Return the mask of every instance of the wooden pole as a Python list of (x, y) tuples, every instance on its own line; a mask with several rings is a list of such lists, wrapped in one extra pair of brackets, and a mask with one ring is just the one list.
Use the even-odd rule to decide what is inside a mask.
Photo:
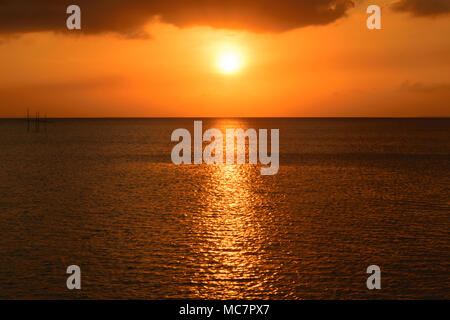
[(31, 131), (30, 130), (30, 121), (29, 110), (27, 107), (27, 132)]

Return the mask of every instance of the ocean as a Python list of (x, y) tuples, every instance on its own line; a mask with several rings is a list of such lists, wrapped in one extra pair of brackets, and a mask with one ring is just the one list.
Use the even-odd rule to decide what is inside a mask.
[[(32, 125), (28, 133), (26, 119), (0, 120), (0, 298), (9, 299), (379, 299), (450, 299), (450, 265), (450, 119), (192, 119), (52, 119), (41, 123), (38, 133)], [(279, 172), (272, 176), (261, 176), (258, 165), (174, 165), (171, 161), (171, 132), (178, 128), (188, 128), (192, 133), (194, 120), (203, 120), (203, 128), (280, 129)], [(82, 290), (67, 290), (66, 267), (77, 264), (81, 268)], [(378, 265), (381, 270), (381, 290), (367, 290), (368, 265)]]

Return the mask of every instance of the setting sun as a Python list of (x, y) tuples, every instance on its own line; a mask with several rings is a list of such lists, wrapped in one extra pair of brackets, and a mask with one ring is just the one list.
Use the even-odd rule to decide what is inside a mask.
[(218, 66), (221, 72), (224, 73), (228, 74), (236, 72), (237, 70), (241, 68), (242, 62), (241, 63), (241, 58), (237, 52), (229, 51), (228, 51), (221, 54), (220, 55), (218, 59)]

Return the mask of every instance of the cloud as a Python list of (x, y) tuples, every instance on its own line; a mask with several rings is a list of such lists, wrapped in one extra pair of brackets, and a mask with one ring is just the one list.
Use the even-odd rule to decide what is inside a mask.
[(38, 31), (66, 31), (66, 7), (75, 3), (80, 6), (82, 13), (82, 33), (117, 32), (123, 34), (139, 35), (142, 31), (142, 27), (153, 19), (157, 18), (164, 22), (180, 27), (193, 26), (208, 26), (216, 28), (241, 29), (258, 32), (279, 32), (312, 25), (325, 25), (333, 22), (346, 15), (347, 11), (355, 5), (352, 0), (219, 0), (156, 0), (152, 1), (140, 0), (79, 0), (75, 1), (59, 0), (41, 0), (37, 1), (23, 0), (0, 0), (0, 33), (20, 33)]
[(443, 93), (450, 94), (450, 84), (448, 83), (442, 83), (426, 84), (419, 82), (412, 83), (408, 81), (405, 81), (405, 82), (401, 84), (400, 89), (401, 91), (413, 93), (425, 93), (430, 94)]
[(409, 12), (416, 16), (435, 16), (443, 14), (447, 14), (450, 13), (450, 0), (400, 0), (392, 5), (393, 9), (400, 12)]

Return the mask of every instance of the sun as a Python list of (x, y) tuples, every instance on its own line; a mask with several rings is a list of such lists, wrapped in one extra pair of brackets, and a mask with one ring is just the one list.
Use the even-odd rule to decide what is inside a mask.
[(218, 66), (220, 71), (225, 74), (229, 74), (237, 72), (241, 67), (242, 65), (242, 60), (239, 53), (234, 51), (226, 51), (221, 53), (220, 53), (218, 57)]

